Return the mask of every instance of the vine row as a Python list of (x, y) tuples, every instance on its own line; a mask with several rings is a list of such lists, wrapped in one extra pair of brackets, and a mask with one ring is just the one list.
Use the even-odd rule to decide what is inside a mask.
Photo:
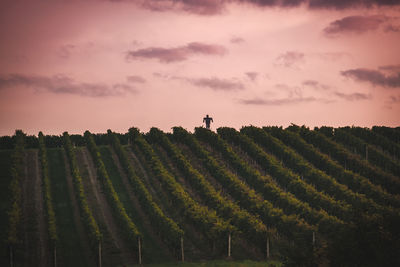
[(141, 235), (141, 234), (134, 223), (128, 215), (126, 211), (115, 190), (111, 180), (107, 172), (104, 164), (99, 150), (94, 140), (94, 139), (89, 131), (85, 131), (84, 135), (86, 140), (87, 147), (91, 153), (93, 159), (100, 179), (105, 189), (105, 193), (114, 213), (114, 215), (118, 220), (123, 229), (125, 236), (131, 243), (135, 248), (137, 244), (136, 241)]
[(102, 235), (100, 231), (99, 227), (88, 204), (81, 176), (78, 167), (76, 158), (75, 149), (72, 145), (69, 134), (66, 132), (63, 133), (64, 146), (68, 159), (69, 159), (70, 167), (77, 196), (79, 205), (82, 215), (85, 226), (89, 233), (89, 237), (92, 247), (98, 244), (102, 239)]
[(155, 142), (159, 143), (166, 151), (171, 159), (174, 161), (178, 168), (182, 171), (189, 182), (200, 194), (207, 204), (209, 206), (213, 206), (222, 217), (228, 220), (231, 220), (232, 224), (245, 234), (245, 236), (256, 242), (265, 243), (265, 239), (267, 235), (267, 227), (262, 223), (258, 217), (251, 214), (247, 211), (242, 209), (235, 203), (224, 197), (219, 193), (215, 189), (205, 178), (199, 171), (195, 169), (182, 153), (168, 138), (163, 132), (156, 128), (152, 128), (149, 134), (150, 138)]
[(49, 175), (47, 152), (45, 144), (44, 136), (42, 132), (39, 132), (38, 139), (39, 137), (39, 149), (42, 171), (42, 177), (44, 189), (44, 198), (46, 209), (48, 228), (49, 238), (53, 246), (56, 246), (58, 239), (55, 213), (53, 205), (51, 190), (51, 183)]
[(120, 161), (122, 166), (127, 174), (128, 178), (137, 197), (141, 205), (151, 220), (150, 220), (154, 227), (162, 237), (164, 242), (170, 245), (175, 248), (178, 248), (180, 239), (184, 234), (183, 230), (170, 218), (166, 216), (159, 206), (155, 203), (151, 195), (142, 181), (135, 172), (133, 167), (128, 158), (127, 152), (122, 146), (117, 136), (110, 130), (108, 130), (108, 134), (112, 145)]
[(304, 236), (311, 235), (311, 232), (316, 230), (315, 227), (308, 224), (296, 215), (286, 215), (280, 208), (275, 208), (271, 202), (264, 200), (261, 196), (251, 189), (234, 175), (224, 168), (199, 144), (197, 140), (184, 129), (180, 127), (174, 127), (173, 130), (174, 138), (178, 141), (186, 144), (201, 161), (214, 177), (225, 187), (231, 192), (231, 196), (238, 200), (242, 207), (253, 213), (259, 214), (265, 223), (272, 225), (277, 228), (277, 230), (290, 238), (292, 238), (299, 234)]
[(229, 233), (237, 231), (236, 227), (232, 226), (231, 224), (217, 216), (215, 210), (211, 210), (206, 207), (201, 205), (191, 198), (189, 194), (185, 190), (165, 168), (149, 143), (144, 138), (137, 128), (130, 128), (129, 133), (130, 137), (134, 144), (139, 147), (150, 166), (154, 174), (164, 186), (173, 201), (182, 211), (187, 218), (193, 222), (199, 229), (210, 241), (224, 237)]
[(309, 204), (299, 200), (291, 193), (283, 191), (273, 180), (269, 175), (262, 176), (259, 171), (251, 167), (235, 153), (228, 143), (216, 134), (204, 128), (199, 127), (195, 129), (195, 136), (199, 139), (205, 142), (221, 153), (224, 158), (242, 176), (249, 185), (253, 185), (256, 191), (262, 194), (268, 200), (282, 208), (285, 212), (297, 214), (311, 224), (319, 225), (319, 230), (322, 232), (331, 231), (333, 227), (344, 224), (343, 222), (337, 218), (328, 214), (325, 210), (318, 210), (311, 208)]

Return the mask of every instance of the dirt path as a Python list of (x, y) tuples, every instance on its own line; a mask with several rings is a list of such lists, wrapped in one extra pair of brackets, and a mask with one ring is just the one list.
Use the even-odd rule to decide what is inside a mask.
[(122, 234), (119, 230), (119, 228), (114, 220), (112, 213), (111, 208), (108, 204), (107, 200), (100, 186), (97, 175), (96, 169), (92, 160), (86, 147), (81, 149), (77, 150), (77, 154), (80, 154), (84, 164), (86, 165), (91, 186), (99, 207), (100, 213), (104, 221), (114, 243), (117, 249), (121, 250), (121, 257), (124, 263), (131, 265), (137, 263), (134, 253), (124, 241), (122, 238)]
[(92, 266), (96, 266), (93, 257), (89, 257), (89, 255), (92, 255), (88, 238), (85, 232), (84, 226), (81, 220), (79, 205), (77, 201), (76, 196), (75, 189), (73, 183), (73, 179), (71, 173), (70, 165), (67, 159), (67, 157), (64, 149), (62, 149), (62, 156), (64, 160), (65, 168), (65, 174), (67, 182), (68, 188), (68, 192), (70, 200), (72, 205), (73, 211), (73, 219), (78, 233), (79, 239), (81, 243), (81, 246), (84, 250), (84, 254), (88, 256), (87, 260)]
[(115, 164), (122, 179), (122, 181), (129, 195), (129, 198), (134, 207), (136, 212), (138, 212), (139, 216), (141, 219), (141, 223), (153, 241), (156, 242), (157, 246), (163, 250), (163, 255), (171, 255), (170, 251), (166, 245), (161, 241), (159, 237), (154, 230), (150, 222), (148, 217), (142, 209), (140, 204), (133, 191), (130, 183), (126, 174), (121, 165), (117, 155), (112, 147), (109, 147), (109, 149)]

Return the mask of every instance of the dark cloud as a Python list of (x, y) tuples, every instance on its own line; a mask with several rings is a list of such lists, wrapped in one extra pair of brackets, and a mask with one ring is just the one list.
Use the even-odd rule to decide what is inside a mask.
[(237, 44), (244, 43), (245, 41), (243, 38), (239, 37), (232, 37), (230, 40), (231, 43)]
[(129, 83), (142, 83), (142, 84), (147, 82), (146, 79), (143, 78), (143, 77), (135, 75), (130, 75), (132, 76), (127, 76), (127, 78), (126, 78)]
[(259, 98), (247, 99), (238, 100), (241, 104), (250, 105), (258, 105), (275, 106), (288, 105), (304, 103), (308, 103), (312, 102), (319, 101), (319, 100), (313, 97), (286, 97), (288, 98), (272, 99), (263, 99)]
[(334, 92), (334, 95), (340, 98), (344, 99), (348, 101), (352, 101), (365, 100), (371, 99), (371, 95), (369, 95), (361, 93), (355, 93), (347, 94), (339, 92)]
[(400, 103), (400, 95), (396, 96), (392, 96), (394, 95), (390, 96), (389, 97), (389, 98), (387, 102), (387, 103), (392, 104)]
[(217, 55), (221, 56), (226, 54), (227, 52), (226, 48), (220, 45), (206, 44), (197, 42), (193, 42), (183, 46), (171, 48), (151, 47), (127, 52), (126, 57), (127, 60), (133, 60), (151, 58), (159, 59), (158, 60), (163, 63), (169, 63), (182, 61), (186, 60), (191, 56), (198, 54), (209, 55)]
[(389, 24), (385, 26), (384, 31), (387, 32), (400, 32), (400, 26), (391, 24)]
[(330, 25), (323, 30), (326, 35), (331, 36), (335, 36), (344, 33), (355, 33), (360, 34), (369, 31), (373, 31), (378, 29), (380, 25), (389, 20), (389, 18), (385, 16), (379, 15), (373, 16), (350, 16), (331, 22)]
[(343, 9), (361, 7), (368, 8), (372, 8), (378, 6), (391, 6), (400, 5), (399, 1), (395, 0), (310, 0), (305, 2), (309, 2), (309, 7), (312, 8), (316, 8), (339, 9)]
[(135, 89), (129, 85), (121, 83), (114, 84), (110, 86), (106, 84), (96, 83), (76, 82), (69, 77), (62, 75), (57, 75), (49, 77), (45, 76), (14, 74), (8, 75), (0, 75), (0, 89), (13, 88), (11, 87), (22, 86), (32, 88), (38, 92), (45, 91), (57, 94), (68, 94), (92, 97), (124, 96), (128, 93), (136, 93)]
[(252, 81), (255, 81), (258, 77), (259, 73), (257, 72), (248, 72), (244, 73), (246, 74), (248, 78)]
[(361, 81), (368, 82), (375, 86), (379, 86), (395, 88), (400, 88), (400, 73), (399, 71), (391, 75), (386, 75), (380, 71), (368, 69), (358, 68), (359, 69), (354, 69), (343, 71), (342, 70), (341, 74), (346, 77), (351, 78), (357, 81)]
[(222, 79), (214, 77), (210, 78), (185, 78), (185, 80), (193, 85), (200, 87), (207, 87), (212, 89), (216, 91), (230, 91), (243, 90), (244, 88), (243, 84), (234, 80), (226, 79)]
[(396, 6), (400, 5), (399, 1), (395, 0), (132, 0), (144, 8), (153, 11), (163, 12), (166, 11), (181, 11), (201, 15), (214, 15), (221, 14), (226, 8), (227, 4), (234, 3), (247, 4), (256, 7), (266, 8), (271, 7), (289, 8), (302, 6), (303, 5), (311, 9), (335, 9), (339, 10), (353, 8), (372, 8), (378, 6)]
[(279, 55), (276, 59), (276, 65), (280, 65), (286, 67), (293, 67), (299, 63), (304, 62), (305, 55), (303, 53), (295, 51), (286, 51), (288, 52)]
[(391, 65), (379, 66), (378, 68), (379, 70), (391, 73), (400, 73), (400, 64), (396, 65)]
[(141, 0), (143, 1), (138, 1), (143, 8), (153, 11), (163, 12), (166, 11), (182, 11), (195, 14), (204, 15), (213, 15), (220, 14), (225, 8), (225, 4), (229, 1), (223, 0)]
[(302, 84), (303, 86), (307, 86), (312, 88), (316, 90), (327, 90), (331, 88), (328, 85), (322, 84), (319, 82), (315, 80), (304, 80)]

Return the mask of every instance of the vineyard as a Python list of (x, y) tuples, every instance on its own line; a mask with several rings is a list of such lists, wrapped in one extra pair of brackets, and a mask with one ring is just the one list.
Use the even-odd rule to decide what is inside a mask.
[(243, 260), (289, 266), (400, 266), (400, 128), (378, 127), (371, 128), (347, 127), (340, 128), (322, 127), (313, 129), (293, 125), (287, 128), (246, 126), (239, 130), (223, 127), (214, 132), (204, 128), (195, 128), (192, 133), (181, 127), (174, 127), (170, 134), (153, 127), (147, 134), (131, 127), (126, 134), (111, 132), (94, 134), (87, 131), (82, 135), (71, 135), (66, 132), (59, 136), (49, 135), (39, 132), (37, 136), (30, 136), (17, 129), (14, 136), (0, 136), (0, 266), (129, 266), (141, 264), (176, 264), (182, 262), (205, 262), (217, 260), (232, 262)]

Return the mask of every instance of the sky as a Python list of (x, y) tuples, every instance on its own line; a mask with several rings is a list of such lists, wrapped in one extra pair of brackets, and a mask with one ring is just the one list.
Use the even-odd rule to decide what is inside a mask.
[(244, 125), (267, 126), (274, 125), (286, 127), (292, 123), (311, 127), (320, 126), (353, 126), (370, 127), (376, 125), (400, 127), (400, 1), (396, 0), (151, 0), (112, 1), (98, 0), (46, 1), (2, 0), (0, 6), (0, 135), (12, 135), (17, 128), (35, 136), (42, 130), (45, 134), (82, 133), (86, 130), (96, 133), (104, 133), (108, 129), (123, 133), (135, 126), (145, 133), (153, 126), (170, 133), (171, 127), (181, 126), (189, 130), (203, 125), (202, 120), (207, 113), (213, 118), (212, 129), (224, 126), (240, 129)]

